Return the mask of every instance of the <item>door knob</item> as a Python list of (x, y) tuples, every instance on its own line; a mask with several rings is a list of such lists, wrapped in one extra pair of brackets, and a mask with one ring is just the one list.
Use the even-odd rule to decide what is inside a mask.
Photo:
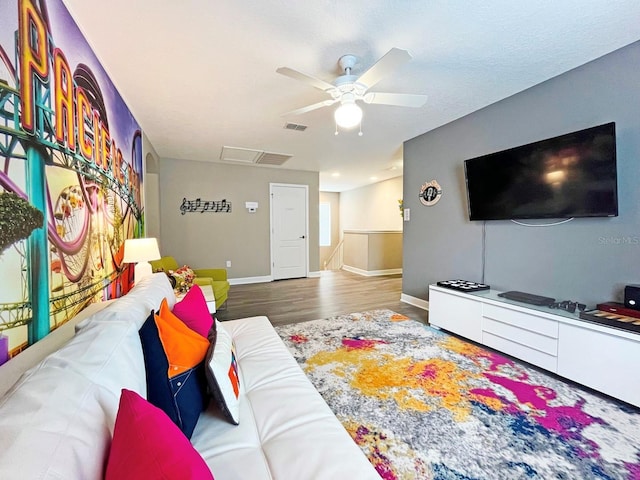
[(305, 235), (303, 235), (298, 238), (302, 239), (305, 239), (306, 238)]

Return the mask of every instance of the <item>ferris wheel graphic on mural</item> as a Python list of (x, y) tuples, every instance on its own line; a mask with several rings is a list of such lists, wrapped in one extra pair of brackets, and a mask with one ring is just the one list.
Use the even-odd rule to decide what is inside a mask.
[[(28, 343), (32, 343), (73, 316), (90, 301), (112, 298), (126, 292), (131, 284), (132, 271), (122, 262), (124, 239), (141, 236), (143, 229), (143, 212), (141, 207), (142, 161), (142, 139), (140, 129), (130, 115), (123, 139), (122, 128), (109, 124), (109, 108), (97, 77), (88, 65), (80, 62), (72, 69), (62, 49), (54, 45), (47, 1), (19, 0), (18, 7), (20, 20), (14, 48), (15, 61), (8, 55), (9, 49), (0, 44), (0, 195), (10, 195), (27, 202), (44, 217), (42, 228), (35, 229), (26, 240), (17, 241), (0, 254), (0, 275), (19, 279), (13, 289), (3, 290), (0, 299), (0, 331), (26, 325), (28, 329)], [(116, 123), (121, 120), (121, 106), (116, 112)], [(118, 141), (126, 152), (116, 143), (116, 131), (120, 134)]]

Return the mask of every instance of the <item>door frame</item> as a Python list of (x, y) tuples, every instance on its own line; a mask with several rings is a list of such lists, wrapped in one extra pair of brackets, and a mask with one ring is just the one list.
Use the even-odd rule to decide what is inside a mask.
[(269, 184), (270, 216), (270, 275), (272, 280), (274, 280), (274, 216), (273, 195), (274, 187), (291, 187), (304, 188), (305, 194), (305, 202), (306, 206), (305, 213), (305, 277), (309, 278), (309, 185), (303, 184), (291, 184), (274, 182)]

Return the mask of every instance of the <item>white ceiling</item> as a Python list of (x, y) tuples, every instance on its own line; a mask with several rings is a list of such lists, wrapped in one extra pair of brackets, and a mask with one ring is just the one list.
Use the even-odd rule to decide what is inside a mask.
[[(365, 0), (325, 0), (303, 1), (263, 0), (64, 0), (85, 35), (160, 157), (218, 162), (223, 145), (293, 155), (281, 168), (319, 171), (321, 190), (342, 191), (400, 175), (402, 171), (402, 142), (640, 39), (640, 1), (636, 0)], [(323, 92), (275, 72), (278, 67), (286, 66), (330, 82), (339, 74), (338, 57), (351, 52), (360, 58), (361, 73), (394, 46), (410, 51), (414, 59), (373, 87), (372, 91), (428, 94), (427, 105), (418, 109), (364, 104), (363, 137), (352, 131), (334, 136), (333, 105), (300, 116), (284, 118), (280, 114), (327, 98)], [(308, 125), (304, 133), (283, 129), (286, 121)]]

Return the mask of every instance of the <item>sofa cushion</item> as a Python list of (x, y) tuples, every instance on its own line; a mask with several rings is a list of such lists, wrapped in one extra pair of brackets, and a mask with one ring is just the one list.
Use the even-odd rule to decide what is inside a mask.
[(116, 317), (121, 320), (127, 320), (136, 324), (136, 331), (142, 326), (150, 310), (159, 310), (162, 300), (166, 300), (168, 307), (172, 309), (176, 302), (175, 294), (167, 277), (162, 273), (157, 273), (145, 277), (138, 281), (128, 294), (118, 298), (102, 310), (79, 323), (76, 327), (76, 331), (80, 331), (87, 325), (105, 321), (109, 322)]
[(213, 319), (209, 311), (206, 300), (202, 291), (198, 285), (193, 285), (181, 301), (176, 303), (173, 308), (172, 312), (190, 328), (202, 336), (206, 338), (213, 323)]
[(105, 480), (136, 480), (144, 478), (163, 479), (192, 479), (197, 480), (214, 479), (206, 463), (184, 435), (162, 410), (152, 405), (134, 392), (123, 389), (120, 400), (106, 472)]
[(166, 303), (163, 299), (156, 321), (161, 342), (169, 364), (169, 368), (168, 375), (170, 378), (183, 372), (188, 369), (192, 368), (203, 361), (209, 346), (207, 338), (192, 330), (176, 316), (171, 311)]
[(0, 401), (0, 478), (39, 478), (43, 479), (100, 478), (104, 472), (105, 461), (118, 408), (121, 388), (126, 388), (145, 396), (146, 390), (143, 356), (135, 323), (110, 314), (101, 322), (89, 323), (65, 345), (24, 374), (12, 388)]
[(103, 460), (109, 445), (111, 433), (107, 415), (102, 404), (105, 394), (104, 389), (90, 380), (74, 372), (65, 372), (48, 366), (39, 370), (39, 374), (4, 402), (0, 410), (0, 478), (6, 479), (31, 478), (45, 479), (100, 478), (103, 471)]
[(191, 440), (217, 478), (228, 480), (263, 479), (336, 479), (380, 480), (380, 476), (311, 383), (275, 331), (266, 317), (253, 317), (223, 322), (224, 330), (230, 334), (236, 346), (241, 385), (240, 406), (241, 423), (237, 426), (221, 421), (221, 415), (213, 402), (201, 415)]
[(158, 318), (152, 311), (139, 332), (144, 358), (144, 363), (146, 372), (147, 396), (148, 401), (163, 410), (185, 435), (190, 438), (200, 414), (206, 406), (208, 399), (206, 393), (207, 384), (202, 361), (196, 365), (183, 370), (178, 374), (169, 378), (169, 361), (165, 352), (156, 321)]
[(211, 395), (216, 406), (227, 420), (236, 425), (239, 423), (239, 398), (241, 390), (241, 385), (235, 349), (231, 336), (217, 320), (216, 327), (209, 338), (211, 343), (205, 359), (207, 381)]

